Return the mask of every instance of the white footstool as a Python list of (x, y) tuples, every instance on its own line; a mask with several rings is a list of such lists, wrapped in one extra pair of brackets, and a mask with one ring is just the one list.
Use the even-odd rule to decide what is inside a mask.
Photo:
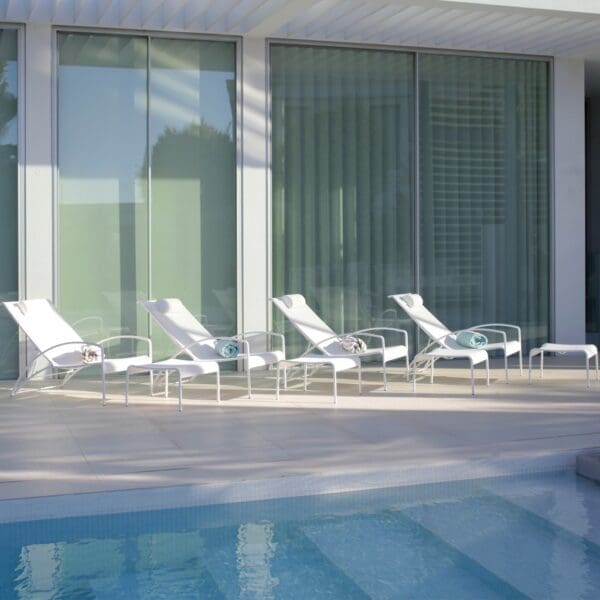
[(598, 380), (599, 376), (598, 363), (598, 350), (596, 346), (592, 344), (581, 344), (583, 345), (571, 344), (544, 343), (541, 347), (531, 349), (529, 355), (529, 383), (531, 383), (532, 359), (539, 354), (540, 358), (540, 372), (541, 378), (543, 378), (544, 356), (546, 352), (561, 354), (584, 354), (586, 361), (586, 383), (589, 390), (590, 385), (589, 370), (591, 358), (595, 358), (596, 379)]
[(161, 361), (143, 364), (129, 366), (126, 371), (125, 392), (125, 405), (128, 406), (129, 377), (131, 373), (135, 371), (150, 372), (165, 372), (165, 398), (168, 398), (168, 382), (169, 372), (176, 372), (178, 376), (178, 411), (182, 412), (182, 380), (185, 378), (192, 378), (200, 375), (214, 373), (216, 374), (217, 402), (220, 402), (220, 375), (218, 362), (212, 361), (197, 361), (178, 359), (174, 358)]

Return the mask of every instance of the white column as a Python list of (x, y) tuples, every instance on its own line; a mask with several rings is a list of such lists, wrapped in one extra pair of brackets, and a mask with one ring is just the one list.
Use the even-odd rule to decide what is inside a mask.
[(28, 298), (43, 298), (54, 299), (53, 280), (53, 233), (53, 180), (52, 157), (52, 30), (50, 25), (29, 23), (26, 28), (25, 51), (25, 166), (24, 174), (25, 184), (25, 283), (22, 296)]
[(264, 38), (244, 38), (242, 44), (242, 77), (241, 82), (242, 104), (242, 190), (241, 198), (242, 208), (242, 322), (239, 327), (247, 331), (268, 329), (270, 309), (268, 298), (269, 277), (268, 272), (269, 243), (268, 208), (269, 163), (267, 150), (268, 146), (266, 43)]
[(562, 343), (583, 343), (585, 339), (585, 130), (585, 81), (584, 60), (558, 57), (554, 60), (554, 143), (555, 148), (554, 169), (555, 202), (554, 207), (554, 280), (555, 340)]

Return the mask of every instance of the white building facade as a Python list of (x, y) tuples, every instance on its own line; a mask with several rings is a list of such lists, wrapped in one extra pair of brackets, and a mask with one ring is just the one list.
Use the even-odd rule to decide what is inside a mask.
[[(506, 321), (521, 325), (529, 345), (540, 340), (582, 342), (592, 334), (591, 318), (595, 273), (586, 262), (586, 97), (600, 52), (600, 4), (594, 1), (464, 0), (7, 0), (0, 2), (0, 229), (0, 294), (3, 299), (50, 297), (68, 320), (90, 339), (118, 333), (147, 333), (151, 325), (136, 303), (150, 297), (180, 297), (217, 335), (282, 327), (272, 316), (270, 296), (302, 292), (335, 327), (346, 331), (371, 322), (396, 326), (405, 320), (386, 295), (417, 290), (452, 328), (479, 322)], [(4, 313), (0, 317), (0, 377), (13, 378), (26, 360), (13, 325)], [(169, 343), (152, 331), (159, 354)]]

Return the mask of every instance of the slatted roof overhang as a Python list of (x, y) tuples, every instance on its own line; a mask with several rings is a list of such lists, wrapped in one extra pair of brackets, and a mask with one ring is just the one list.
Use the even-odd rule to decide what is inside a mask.
[(306, 40), (377, 44), (548, 55), (572, 55), (591, 56), (600, 53), (600, 0), (441, 0), (0, 0), (0, 22), (43, 22), (57, 25), (175, 31), (182, 32), (284, 38)]

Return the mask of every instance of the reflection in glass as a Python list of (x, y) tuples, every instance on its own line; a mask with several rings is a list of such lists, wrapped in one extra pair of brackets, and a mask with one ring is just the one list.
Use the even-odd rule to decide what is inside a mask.
[[(213, 335), (233, 335), (236, 329), (236, 247), (235, 126), (235, 47), (232, 43), (160, 39), (151, 39), (150, 101), (151, 185), (152, 297), (179, 297)], [(158, 354), (167, 350), (168, 344), (159, 328), (153, 328), (153, 338)]]
[(148, 296), (148, 232), (146, 160), (147, 76), (147, 40), (143, 38), (87, 34), (59, 33), (58, 106), (58, 163), (59, 169), (58, 246), (59, 301), (61, 314), (78, 328), (81, 334), (95, 339), (120, 333), (147, 334), (147, 320), (135, 302)]
[[(17, 93), (17, 30), (0, 30), (0, 258), (0, 301), (16, 300), (18, 296), (18, 157), (17, 146), (18, 142)], [(13, 321), (2, 307), (0, 313), (0, 379), (15, 378), (18, 374), (18, 341), (17, 330)]]
[[(236, 262), (235, 47), (233, 43), (159, 39), (141, 37), (67, 33), (59, 35), (58, 101), (59, 105), (59, 217), (58, 221), (59, 301), (61, 312), (84, 335), (92, 339), (122, 333), (148, 334), (148, 318), (136, 302), (152, 297), (179, 297), (215, 335), (236, 332)], [(158, 358), (173, 351), (168, 341), (154, 328), (155, 354)]]
[[(408, 53), (338, 48), (286, 46), (273, 46), (271, 52), (273, 157), (272, 161), (273, 295), (301, 293), (327, 323), (338, 331), (350, 331), (370, 325), (399, 325), (399, 318), (386, 295), (413, 289), (412, 218), (413, 170), (413, 57)], [(289, 330), (289, 345), (292, 354), (302, 348), (299, 338)], [(274, 315), (276, 327), (283, 328), (279, 315)]]

